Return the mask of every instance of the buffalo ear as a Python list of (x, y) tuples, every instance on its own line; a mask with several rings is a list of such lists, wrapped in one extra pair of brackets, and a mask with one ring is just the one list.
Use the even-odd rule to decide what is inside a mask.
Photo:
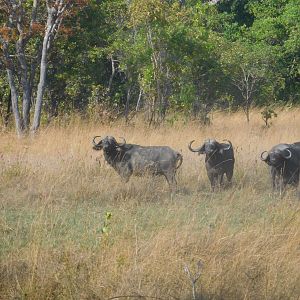
[(269, 165), (271, 165), (270, 161), (270, 157), (269, 156), (263, 161)]
[(217, 142), (217, 144), (216, 144), (220, 154), (223, 155), (223, 154), (225, 150), (224, 148), (225, 148), (223, 145)]
[(199, 148), (198, 153), (198, 155), (207, 153), (205, 151), (205, 143)]
[[(267, 151), (263, 151), (261, 154), (261, 160), (268, 164), (269, 166), (270, 164), (270, 156), (268, 152)], [(265, 157), (264, 154), (267, 153), (267, 154)]]
[(281, 154), (284, 158), (288, 160), (289, 159), (292, 157), (292, 153), (289, 149), (285, 149), (285, 150), (281, 152)]

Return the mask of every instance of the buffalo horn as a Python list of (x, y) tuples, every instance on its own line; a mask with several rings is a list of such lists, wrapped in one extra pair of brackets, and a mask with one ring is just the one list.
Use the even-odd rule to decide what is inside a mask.
[[(263, 151), (261, 154), (261, 159), (262, 161), (266, 161), (267, 160), (269, 155), (267, 151)], [(267, 154), (267, 156), (263, 157), (263, 156), (266, 152)]]
[(290, 159), (292, 156), (292, 154), (290, 150), (288, 149), (284, 149), (289, 152), (289, 154), (287, 157), (285, 154), (283, 155), (285, 159)]
[(194, 140), (190, 142), (188, 146), (189, 150), (193, 152), (199, 152), (202, 146), (201, 146), (198, 148), (194, 149), (191, 147), (192, 143), (196, 140)]
[(226, 149), (225, 147), (224, 150), (230, 150), (232, 148), (232, 144), (231, 141), (227, 140), (223, 140), (226, 141), (227, 141), (229, 145)]
[(95, 140), (96, 138), (100, 137), (101, 139), (101, 136), (95, 136), (93, 139), (93, 145), (95, 145), (96, 147), (97, 144)]
[(126, 142), (125, 138), (121, 137), (119, 138), (123, 140), (123, 143), (118, 143), (119, 148), (120, 147), (123, 147), (126, 143)]

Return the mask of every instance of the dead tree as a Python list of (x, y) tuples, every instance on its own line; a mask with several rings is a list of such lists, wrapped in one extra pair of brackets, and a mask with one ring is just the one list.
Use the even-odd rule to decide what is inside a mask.
[(237, 77), (233, 79), (233, 84), (237, 87), (241, 94), (243, 100), (243, 104), (242, 106), (247, 119), (248, 124), (250, 120), (250, 110), (253, 100), (253, 96), (256, 91), (256, 87), (258, 82), (259, 82), (259, 77), (254, 74), (249, 68), (248, 71), (245, 67), (241, 66), (240, 65), (241, 72), (240, 77)]

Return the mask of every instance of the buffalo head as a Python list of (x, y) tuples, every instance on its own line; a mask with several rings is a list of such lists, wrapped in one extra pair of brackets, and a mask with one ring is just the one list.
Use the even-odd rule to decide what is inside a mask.
[(222, 144), (218, 142), (214, 139), (207, 139), (203, 144), (203, 145), (197, 148), (193, 149), (191, 146), (194, 141), (194, 140), (189, 143), (188, 147), (190, 151), (194, 152), (198, 152), (199, 156), (201, 154), (206, 154), (210, 156), (216, 153), (220, 153), (223, 154), (225, 150), (226, 151), (232, 149), (232, 144), (231, 142), (226, 140), (228, 143), (229, 144)]
[(123, 137), (123, 143), (118, 143), (115, 138), (111, 136), (107, 136), (99, 141), (100, 142), (96, 142), (97, 137), (98, 138), (101, 138), (101, 136), (95, 136), (93, 139), (93, 149), (96, 150), (101, 150), (103, 149), (105, 151), (112, 149), (114, 149), (123, 147), (126, 143), (125, 139)]
[(261, 154), (261, 160), (265, 162), (269, 165), (271, 166), (278, 167), (282, 166), (285, 161), (291, 159), (292, 155), (292, 153), (288, 148), (287, 146), (283, 147), (285, 146), (279, 147), (278, 145), (277, 147), (273, 147), (269, 152), (267, 151), (263, 151)]

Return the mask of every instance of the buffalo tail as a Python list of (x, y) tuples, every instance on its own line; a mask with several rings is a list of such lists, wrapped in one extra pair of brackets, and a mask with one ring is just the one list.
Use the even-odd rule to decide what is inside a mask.
[(179, 161), (179, 163), (176, 167), (177, 170), (182, 164), (183, 162), (183, 156), (179, 153), (177, 153), (177, 161)]

